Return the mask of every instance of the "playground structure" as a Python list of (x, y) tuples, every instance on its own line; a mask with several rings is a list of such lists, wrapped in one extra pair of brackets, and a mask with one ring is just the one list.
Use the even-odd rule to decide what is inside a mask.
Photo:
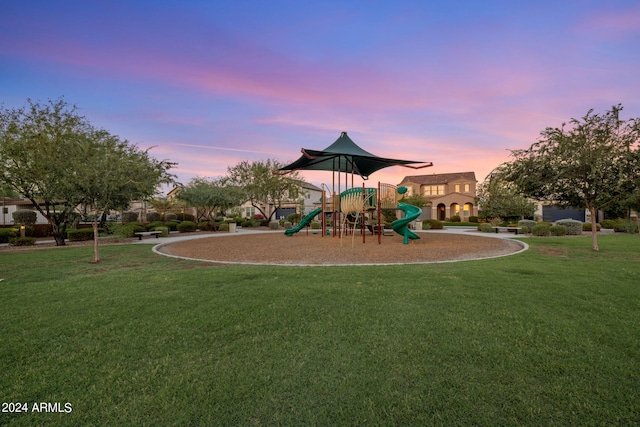
[[(291, 236), (310, 223), (313, 218), (321, 212), (323, 236), (327, 233), (326, 212), (331, 213), (333, 234), (341, 237), (350, 231), (353, 237), (359, 220), (362, 231), (363, 243), (365, 239), (365, 218), (369, 218), (371, 213), (377, 212), (377, 222), (371, 221), (371, 231), (378, 236), (379, 244), (384, 230), (381, 220), (381, 210), (386, 209), (401, 209), (405, 214), (404, 218), (397, 219), (391, 224), (394, 231), (404, 236), (404, 244), (420, 237), (408, 229), (408, 224), (416, 219), (421, 213), (421, 209), (398, 201), (398, 194), (403, 194), (407, 189), (403, 187), (399, 188), (390, 184), (378, 184), (378, 188), (366, 188), (363, 183), (362, 188), (354, 186), (354, 175), (359, 175), (364, 181), (368, 180), (369, 175), (381, 169), (392, 166), (400, 166), (416, 169), (432, 166), (433, 163), (379, 157), (362, 149), (350, 139), (346, 132), (342, 132), (339, 138), (332, 144), (323, 150), (302, 149), (302, 157), (273, 173), (284, 174), (299, 170), (324, 170), (333, 172), (332, 188), (329, 192), (331, 201), (327, 201), (325, 190), (330, 190), (326, 185), (322, 185), (323, 194), (321, 211), (315, 210), (303, 218), (293, 231), (287, 230), (286, 235)], [(341, 172), (345, 173), (344, 186), (348, 189), (336, 192), (336, 174), (338, 178), (337, 188), (341, 189)], [(351, 177), (351, 188), (349, 188), (348, 173)]]
[[(338, 237), (342, 240), (345, 235), (352, 235), (352, 246), (355, 239), (356, 230), (359, 226), (364, 244), (367, 229), (377, 236), (379, 245), (384, 231), (384, 226), (382, 220), (382, 211), (388, 209), (404, 211), (404, 216), (390, 223), (392, 230), (404, 237), (404, 244), (408, 244), (410, 240), (420, 239), (418, 235), (409, 229), (409, 224), (419, 217), (422, 210), (418, 207), (398, 201), (400, 195), (405, 193), (406, 187), (399, 187), (389, 184), (379, 183), (377, 188), (353, 187), (344, 191), (339, 194), (331, 193), (331, 197), (327, 198), (325, 192), (326, 185), (322, 184), (323, 194), (321, 201), (322, 207), (317, 208), (307, 215), (294, 227), (285, 231), (286, 236), (291, 236), (298, 232), (310, 223), (317, 215), (321, 214), (322, 236), (330, 235)], [(327, 213), (331, 218), (331, 225), (327, 224)]]

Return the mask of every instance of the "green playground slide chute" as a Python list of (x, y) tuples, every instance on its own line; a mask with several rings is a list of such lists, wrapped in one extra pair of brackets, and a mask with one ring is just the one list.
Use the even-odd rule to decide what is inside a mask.
[(408, 228), (408, 224), (416, 219), (422, 214), (422, 210), (418, 207), (401, 202), (398, 205), (398, 209), (399, 209), (405, 212), (405, 217), (392, 222), (391, 226), (393, 230), (404, 237), (404, 244), (408, 244), (409, 240), (420, 239), (420, 237), (415, 233)]
[(310, 213), (304, 217), (302, 219), (296, 226), (292, 228), (285, 231), (285, 235), (290, 236), (291, 236), (299, 231), (313, 220), (313, 218), (323, 211), (321, 207), (314, 209), (311, 213)]

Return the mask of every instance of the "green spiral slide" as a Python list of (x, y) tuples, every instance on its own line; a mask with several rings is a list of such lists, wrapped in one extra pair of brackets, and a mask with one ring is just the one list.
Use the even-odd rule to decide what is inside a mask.
[(317, 215), (322, 212), (322, 208), (319, 207), (314, 210), (310, 213), (301, 219), (301, 221), (294, 227), (285, 231), (285, 235), (290, 236), (291, 236), (299, 231), (309, 223), (310, 223), (313, 218)]
[(398, 205), (398, 209), (399, 209), (405, 212), (405, 217), (392, 222), (391, 226), (393, 230), (404, 237), (404, 244), (408, 244), (410, 239), (420, 239), (420, 237), (415, 233), (408, 228), (408, 224), (416, 219), (422, 214), (422, 210), (418, 207), (401, 202)]

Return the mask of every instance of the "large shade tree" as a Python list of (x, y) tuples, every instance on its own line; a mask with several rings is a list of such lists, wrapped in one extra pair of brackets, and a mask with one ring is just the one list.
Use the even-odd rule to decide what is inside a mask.
[(484, 215), (489, 218), (518, 219), (533, 217), (536, 207), (534, 202), (520, 194), (514, 184), (504, 179), (503, 170), (499, 167), (490, 173), (482, 184), (478, 186), (477, 193), (477, 202), (479, 207)]
[[(271, 220), (277, 209), (282, 207), (284, 203), (297, 199), (300, 191), (300, 185), (303, 181), (297, 172), (285, 175), (273, 173), (284, 166), (276, 160), (268, 159), (268, 160), (251, 162), (243, 161), (235, 166), (228, 168), (228, 176), (230, 183), (242, 187), (245, 192), (247, 199), (266, 219)], [(274, 207), (268, 215), (266, 210), (270, 206)]]
[[(77, 108), (60, 99), (43, 104), (28, 100), (26, 107), (8, 110), (0, 109), (0, 180), (11, 189), (29, 199), (35, 207), (51, 224), (53, 236), (59, 246), (65, 244), (64, 236), (67, 225), (76, 217), (75, 209), (83, 203), (95, 213), (96, 220), (106, 210), (123, 206), (131, 200), (151, 196), (159, 184), (170, 179), (168, 171), (173, 164), (165, 161), (158, 161), (136, 147), (103, 130), (96, 130), (87, 119), (77, 113)], [(100, 257), (96, 249), (96, 261)]]
[(624, 120), (619, 116), (623, 106), (619, 105), (602, 114), (595, 114), (592, 109), (581, 119), (571, 119), (567, 128), (565, 124), (558, 128), (548, 128), (541, 132), (541, 138), (527, 149), (512, 151), (513, 161), (504, 165), (505, 178), (516, 185), (524, 195), (563, 206), (588, 209), (591, 215), (592, 229), (592, 246), (595, 251), (599, 251), (596, 231), (597, 211), (605, 208), (610, 204), (628, 197), (638, 187), (640, 172), (640, 118)]
[(150, 156), (148, 150), (141, 150), (136, 146), (103, 130), (99, 130), (92, 133), (78, 153), (79, 161), (84, 161), (84, 167), (80, 167), (74, 170), (73, 183), (75, 189), (73, 203), (83, 204), (87, 210), (93, 214), (94, 246), (94, 261), (99, 262), (98, 232), (99, 218), (111, 209), (120, 209), (128, 205), (131, 200), (146, 200), (156, 193), (158, 185), (172, 182), (174, 177), (168, 171), (175, 164), (167, 161), (160, 161)]
[(0, 108), (0, 180), (12, 190), (30, 200), (34, 206), (50, 223), (53, 235), (58, 245), (65, 245), (64, 236), (67, 226), (74, 219), (74, 209), (76, 205), (72, 199), (73, 187), (69, 179), (78, 164), (76, 155), (92, 131), (90, 123), (83, 117), (77, 114), (76, 109), (61, 99), (42, 104), (28, 100), (26, 107), (13, 109)]

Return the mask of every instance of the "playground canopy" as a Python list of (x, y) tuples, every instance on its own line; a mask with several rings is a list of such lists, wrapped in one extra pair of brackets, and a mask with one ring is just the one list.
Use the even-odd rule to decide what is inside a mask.
[(365, 181), (373, 173), (381, 169), (392, 166), (402, 166), (417, 169), (433, 166), (433, 162), (425, 162), (394, 159), (379, 157), (364, 150), (349, 138), (346, 132), (342, 132), (339, 138), (332, 144), (323, 150), (301, 149), (303, 155), (294, 162), (279, 169), (285, 173), (301, 170), (321, 170), (350, 173), (360, 175)]

